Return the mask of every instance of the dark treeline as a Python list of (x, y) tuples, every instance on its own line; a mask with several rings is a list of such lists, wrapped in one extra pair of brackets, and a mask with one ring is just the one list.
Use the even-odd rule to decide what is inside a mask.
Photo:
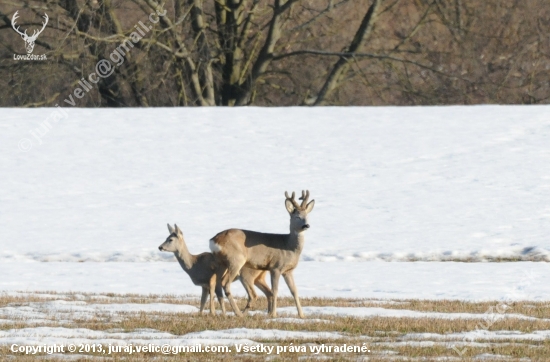
[[(494, 103), (507, 104), (526, 104), (549, 103), (550, 3), (546, 0), (187, 0), (168, 0), (163, 4), (154, 0), (86, 0), (2, 1), (0, 7), (0, 106), (68, 106), (65, 99), (80, 107), (257, 105), (262, 106), (319, 105), (417, 105)], [(32, 54), (38, 56), (45, 54), (48, 60), (29, 60), (13, 59), (27, 53), (25, 40), (12, 28), (12, 19), (17, 10), (16, 28), (30, 36), (42, 28), (47, 13), (49, 22), (37, 38)], [(112, 66), (112, 74), (99, 78), (97, 70), (109, 72), (108, 66)]]

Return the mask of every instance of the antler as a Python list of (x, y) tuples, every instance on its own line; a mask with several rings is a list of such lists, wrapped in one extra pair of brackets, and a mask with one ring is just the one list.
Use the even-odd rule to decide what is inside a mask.
[(43, 31), (45, 28), (48, 22), (49, 18), (47, 14), (45, 13), (44, 17), (46, 21), (44, 23), (43, 21), (43, 26), (41, 30), (39, 31), (34, 31), (32, 36), (30, 37), (36, 39)]
[(46, 26), (49, 20), (49, 16), (45, 13), (44, 18), (45, 18), (45, 22), (43, 22), (43, 26), (41, 30), (38, 31), (36, 30), (33, 31), (33, 35), (29, 37), (26, 32), (26, 29), (23, 34), (20, 30), (19, 32), (19, 26), (16, 27), (16, 19), (18, 19), (18, 11), (16, 11), (12, 18), (12, 22), (11, 23), (14, 30), (19, 34), (26, 39), (29, 39), (34, 40), (42, 33)]
[(292, 196), (290, 198), (289, 196), (287, 192), (288, 191), (285, 191), (285, 195), (286, 199), (291, 201), (293, 205), (296, 209), (299, 209), (300, 207), (299, 205), (294, 198), (295, 198), (295, 192), (292, 192)]
[(16, 11), (12, 18), (12, 22), (11, 23), (13, 28), (16, 32), (22, 36), (27, 38), (28, 36), (26, 33), (26, 29), (24, 33), (23, 33), (19, 31), (19, 25), (16, 29), (16, 20), (18, 17), (18, 11)]
[(306, 208), (309, 197), (309, 190), (304, 191), (303, 189), (302, 191), (302, 195), (299, 199), (299, 200), (303, 200), (301, 206), (302, 209), (305, 209), (305, 206)]

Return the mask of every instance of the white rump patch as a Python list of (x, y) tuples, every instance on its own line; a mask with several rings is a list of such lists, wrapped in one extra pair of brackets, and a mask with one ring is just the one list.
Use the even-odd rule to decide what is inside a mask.
[(214, 239), (210, 239), (209, 243), (209, 247), (212, 252), (215, 253), (221, 252), (222, 248), (216, 243), (215, 243)]

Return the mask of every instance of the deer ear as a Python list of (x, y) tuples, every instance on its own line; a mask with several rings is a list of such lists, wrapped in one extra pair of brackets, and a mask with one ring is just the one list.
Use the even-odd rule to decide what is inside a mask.
[(178, 226), (176, 225), (178, 224), (173, 225), (175, 226), (175, 231), (178, 236), (183, 236), (182, 232)]
[(168, 229), (170, 233), (174, 233), (174, 228), (169, 224), (167, 224)]
[(315, 202), (315, 200), (312, 200), (312, 201), (308, 203), (305, 209), (306, 213), (310, 213), (312, 210), (314, 206)]
[(294, 212), (295, 208), (291, 200), (287, 199), (285, 201), (285, 206), (290, 215), (291, 214)]

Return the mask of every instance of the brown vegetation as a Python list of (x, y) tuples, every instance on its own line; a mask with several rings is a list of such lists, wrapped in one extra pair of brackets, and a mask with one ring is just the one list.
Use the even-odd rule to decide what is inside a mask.
[[(274, 358), (284, 360), (354, 360), (384, 361), (391, 360), (420, 360), (424, 361), (444, 359), (466, 361), (479, 360), (479, 355), (494, 355), (497, 360), (517, 361), (527, 356), (531, 361), (545, 361), (550, 352), (550, 344), (547, 340), (481, 339), (472, 344), (472, 340), (452, 337), (453, 333), (479, 330), (481, 326), (490, 331), (513, 331), (525, 333), (550, 329), (550, 305), (546, 302), (510, 302), (504, 314), (513, 313), (538, 318), (530, 320), (514, 318), (495, 318), (484, 313), (493, 313), (499, 302), (432, 301), (414, 300), (381, 301), (365, 299), (347, 299), (303, 298), (303, 306), (357, 307), (362, 306), (448, 313), (479, 313), (480, 319), (410, 318), (378, 317), (358, 318), (325, 315), (311, 316), (301, 321), (268, 318), (265, 313), (267, 302), (265, 298), (261, 298), (264, 312), (243, 318), (177, 313), (121, 313), (114, 315), (100, 312), (91, 318), (65, 317), (59, 322), (53, 314), (51, 321), (41, 321), (37, 326), (46, 326), (71, 328), (85, 328), (98, 331), (113, 331), (128, 332), (153, 329), (181, 336), (190, 333), (208, 330), (223, 330), (239, 328), (341, 333), (344, 338), (335, 340), (321, 337), (315, 340), (288, 339), (284, 340), (254, 339), (268, 345), (316, 345), (367, 344), (371, 352), (367, 354), (347, 353), (324, 353), (317, 355), (306, 353), (284, 353)], [(199, 298), (164, 295), (73, 294), (39, 293), (0, 296), (0, 307), (21, 307), (50, 300), (78, 301), (82, 303), (162, 303), (199, 305)], [(265, 360), (266, 354), (239, 354), (234, 350), (230, 354), (196, 354), (164, 355), (150, 353), (99, 355), (114, 360), (146, 361), (154, 358), (169, 361), (184, 358), (200, 361), (220, 360), (229, 358), (237, 360)], [(10, 323), (0, 323), (0, 331), (33, 327), (36, 323), (31, 315), (30, 320), (12, 319)], [(9, 352), (9, 346), (0, 346), (0, 360), (35, 360), (37, 356), (26, 356)], [(410, 338), (411, 333), (435, 333), (446, 336), (447, 339), (434, 339), (429, 335)], [(294, 306), (293, 298), (281, 298), (281, 305)], [(49, 356), (48, 360), (65, 360), (63, 356)]]
[[(377, 307), (446, 313), (480, 313), (480, 319), (406, 318), (383, 317), (355, 318), (324, 315), (312, 316), (304, 321), (273, 319), (269, 318), (263, 313), (241, 318), (180, 313), (121, 313), (114, 315), (100, 313), (91, 318), (73, 318), (50, 316), (51, 320), (37, 325), (70, 328), (85, 328), (98, 331), (114, 331), (127, 332), (152, 329), (178, 335), (209, 330), (225, 330), (235, 328), (264, 329), (339, 333), (344, 337), (338, 340), (319, 338), (315, 340), (289, 339), (285, 340), (254, 339), (267, 345), (341, 345), (361, 345), (366, 342), (371, 352), (367, 354), (347, 353), (323, 353), (316, 355), (309, 353), (281, 353), (276, 359), (297, 361), (322, 359), (333, 361), (363, 360), (376, 361), (398, 360), (425, 361), (444, 359), (466, 361), (474, 361), (484, 356), (484, 360), (497, 360), (518, 361), (526, 356), (532, 361), (544, 361), (550, 352), (550, 343), (546, 341), (482, 338), (472, 344), (470, 340), (453, 338), (451, 334), (477, 330), (483, 324), (490, 331), (518, 331), (524, 333), (550, 329), (550, 308), (548, 302), (510, 302), (504, 314), (513, 313), (539, 318), (535, 320), (507, 318), (497, 320), (490, 315), (484, 318), (484, 313), (491, 313), (498, 302), (431, 301), (413, 300), (381, 301), (364, 299), (347, 299), (303, 298), (303, 306), (367, 307)], [(33, 303), (55, 300), (77, 301), (87, 303), (163, 303), (199, 305), (199, 298), (165, 295), (71, 294), (41, 293), (22, 293), (18, 295), (0, 295), (0, 307), (23, 307)], [(163, 355), (151, 353), (119, 354), (108, 355), (92, 352), (79, 357), (83, 359), (94, 355), (111, 360), (142, 361), (158, 358), (166, 361), (186, 359), (205, 361), (230, 359), (248, 361), (265, 360), (266, 355), (261, 353), (238, 354), (233, 348), (230, 357), (227, 353), (221, 354), (195, 353), (175, 355)], [(38, 357), (12, 353), (7, 346), (0, 346), (0, 360), (33, 360)], [(22, 319), (0, 324), (0, 330), (19, 329), (33, 326), (34, 321)], [(294, 303), (292, 298), (281, 298), (281, 304), (291, 307)], [(430, 334), (448, 335), (448, 339), (433, 339)], [(49, 360), (65, 360), (67, 356), (47, 356)], [(262, 298), (261, 309), (267, 308), (266, 298)], [(428, 333), (428, 335), (411, 337), (413, 333)]]
[[(472, 0), (215, 0), (168, 0), (163, 7), (168, 12), (155, 23), (148, 21), (149, 14), (163, 8), (154, 0), (22, 0), (15, 2), (0, 1), (0, 106), (69, 106), (63, 101), (72, 95), (76, 106), (145, 106), (232, 105), (286, 106), (295, 105), (415, 105), (492, 103), (511, 104), (548, 103), (550, 92), (548, 83), (550, 43), (546, 38), (550, 25), (550, 3), (543, 0), (489, 0), (480, 2)], [(12, 15), (18, 10), (21, 29), (40, 29), (43, 14), (48, 13), (49, 22), (45, 30), (37, 39), (33, 54), (47, 54), (47, 61), (14, 60), (14, 54), (25, 54), (24, 42), (11, 26)], [(125, 54), (111, 76), (102, 79), (79, 99), (73, 94), (81, 78), (88, 78), (100, 60), (109, 58), (117, 48)], [(153, 28), (136, 42), (129, 42), (140, 21)]]

